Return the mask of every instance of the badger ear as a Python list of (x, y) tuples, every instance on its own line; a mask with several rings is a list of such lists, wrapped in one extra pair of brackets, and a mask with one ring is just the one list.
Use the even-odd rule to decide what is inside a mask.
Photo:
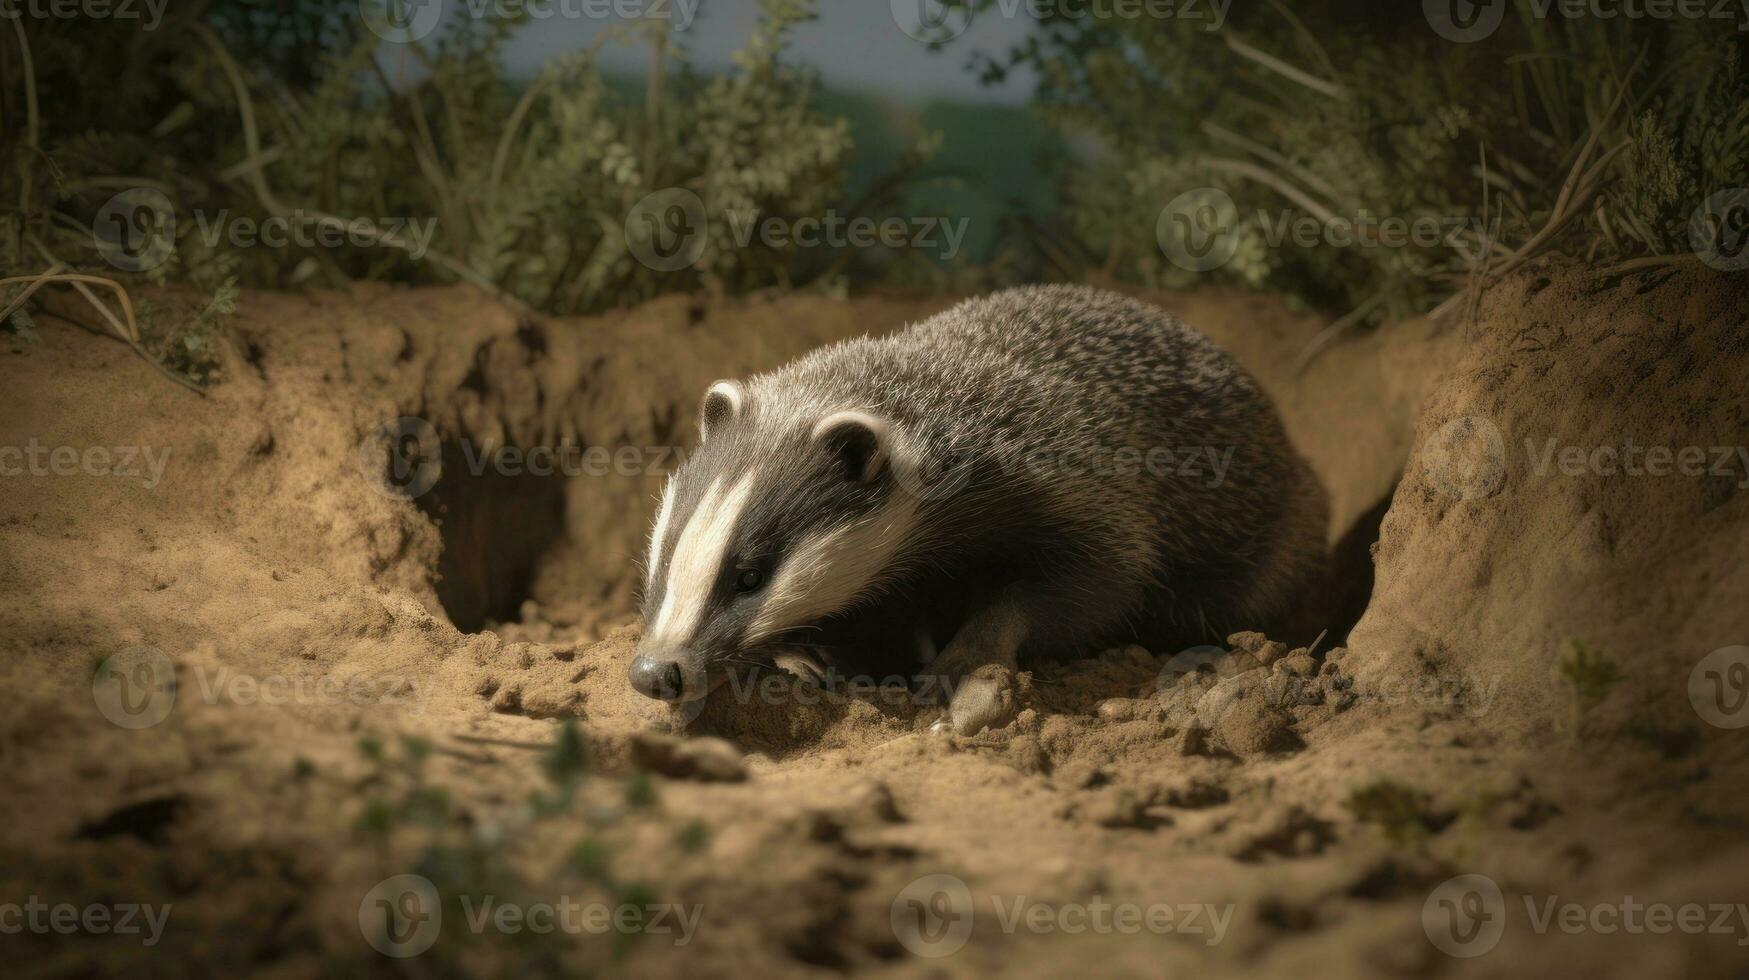
[(889, 462), (896, 437), (893, 426), (887, 420), (863, 411), (848, 410), (835, 413), (821, 420), (813, 429), (812, 440), (838, 463), (847, 479), (867, 483), (878, 477)]
[(724, 424), (740, 416), (746, 401), (746, 391), (739, 382), (731, 380), (720, 380), (713, 383), (706, 391), (701, 406), (699, 424), (701, 441), (709, 439), (712, 432)]

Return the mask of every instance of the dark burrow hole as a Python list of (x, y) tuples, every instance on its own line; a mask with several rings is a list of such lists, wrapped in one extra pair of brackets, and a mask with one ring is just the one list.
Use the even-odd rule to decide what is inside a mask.
[[(452, 623), (463, 632), (479, 632), (491, 623), (519, 621), (524, 601), (529, 599), (540, 560), (564, 536), (565, 480), (561, 474), (536, 475), (519, 466), (482, 465), (479, 449), (446, 439), (441, 447), (442, 477), (415, 502), (438, 526), (444, 546), (438, 564), (437, 595)], [(1349, 632), (1365, 612), (1374, 587), (1374, 549), (1395, 488), (1358, 517), (1332, 548), (1327, 586), (1315, 600), (1317, 628), (1329, 628), (1322, 648), (1344, 645)]]
[(119, 836), (132, 836), (149, 844), (163, 844), (171, 827), (188, 802), (180, 793), (148, 799), (119, 808), (105, 816), (81, 825), (76, 835), (80, 839), (97, 840)]
[(418, 506), (438, 525), (444, 547), (438, 563), (437, 595), (452, 623), (462, 632), (479, 632), (490, 623), (519, 621), (523, 603), (529, 598), (540, 559), (564, 535), (565, 479), (560, 473), (536, 475), (523, 466), (493, 465), (478, 448), (447, 439), (441, 447), (442, 474), (430, 490), (417, 498)]
[(1374, 549), (1379, 539), (1382, 522), (1389, 510), (1395, 491), (1394, 483), (1390, 490), (1358, 517), (1332, 548), (1330, 558), (1330, 587), (1322, 613), (1330, 631), (1322, 646), (1325, 650), (1345, 645), (1349, 633), (1365, 612), (1371, 598), (1375, 583)]

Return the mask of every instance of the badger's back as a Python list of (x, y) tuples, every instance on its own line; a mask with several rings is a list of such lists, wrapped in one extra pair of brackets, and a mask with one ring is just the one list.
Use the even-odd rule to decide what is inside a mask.
[(924, 519), (908, 569), (912, 587), (891, 590), (902, 601), (914, 601), (917, 590), (938, 596), (1014, 573), (1056, 576), (1076, 612), (1042, 635), (1041, 645), (1072, 647), (1134, 638), (1175, 642), (1216, 637), (1279, 616), (1321, 563), (1325, 514), (1322, 492), (1288, 443), (1273, 409), (1255, 381), (1206, 337), (1155, 307), (1088, 287), (1040, 286), (1009, 290), (969, 301), (895, 334), (839, 343), (750, 382), (756, 400), (807, 410), (812, 405), (861, 408), (895, 420), (927, 471), (949, 481), (945, 493), (921, 492)]

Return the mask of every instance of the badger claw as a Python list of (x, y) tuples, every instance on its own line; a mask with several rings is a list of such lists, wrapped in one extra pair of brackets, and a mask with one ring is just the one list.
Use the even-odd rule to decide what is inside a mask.
[(1001, 664), (986, 664), (962, 678), (951, 692), (947, 714), (932, 725), (931, 732), (939, 734), (952, 733), (964, 736), (974, 735), (987, 728), (1000, 728), (1013, 718), (1016, 710), (1015, 681), (1013, 671)]
[(947, 714), (931, 730), (969, 736), (988, 728), (1000, 728), (1012, 719), (1017, 709), (1016, 654), (1027, 632), (1029, 619), (1012, 599), (1007, 599), (980, 610), (960, 626), (953, 639), (926, 670), (942, 685), (935, 695), (947, 701)]

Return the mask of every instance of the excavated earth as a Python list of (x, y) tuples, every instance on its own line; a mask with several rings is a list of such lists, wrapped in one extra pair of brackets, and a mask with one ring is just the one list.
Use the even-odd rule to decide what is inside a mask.
[[(1222, 975), (1728, 975), (1749, 963), (1749, 730), (1749, 577), (1749, 291), (1742, 278), (1667, 270), (1608, 276), (1554, 263), (1494, 288), (1467, 320), (1404, 323), (1338, 344), (1299, 372), (1295, 358), (1323, 323), (1256, 295), (1217, 291), (1148, 296), (1213, 335), (1262, 380), (1330, 496), (1334, 574), (1315, 602), (1326, 637), (1235, 634), (1223, 650), (1089, 650), (1082, 661), (1032, 666), (1014, 723), (968, 740), (929, 733), (934, 711), (891, 689), (719, 688), (698, 718), (677, 718), (628, 690), (638, 558), (661, 480), (690, 443), (695, 400), (711, 380), (771, 366), (829, 339), (898, 327), (948, 305), (947, 297), (667, 299), (596, 319), (522, 318), (463, 288), (246, 295), (231, 323), (225, 380), (202, 396), (171, 385), (120, 344), (44, 315), (40, 343), (0, 349), (0, 535), (0, 904), (169, 905), (157, 942), (100, 928), (25, 929), (0, 936), (11, 963), (39, 973), (484, 975), (505, 971), (781, 976), (823, 973)], [(543, 932), (475, 910), (566, 902), (694, 910), (690, 930)], [(372, 929), (381, 881), (431, 881), (442, 915), (432, 932)], [(1605, 929), (1623, 904), (1705, 907), (1706, 928)]]

